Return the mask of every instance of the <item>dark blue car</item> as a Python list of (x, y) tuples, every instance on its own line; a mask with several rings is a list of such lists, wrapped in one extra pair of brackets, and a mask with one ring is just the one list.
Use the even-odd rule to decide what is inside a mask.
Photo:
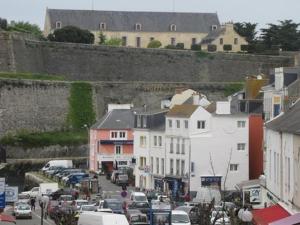
[(71, 174), (66, 182), (67, 185), (72, 184), (76, 184), (81, 182), (81, 180), (82, 180), (89, 177), (89, 175), (85, 173), (74, 173), (76, 174)]
[(123, 206), (121, 201), (117, 199), (105, 199), (103, 204), (103, 208), (107, 208), (112, 210), (113, 213), (122, 214), (124, 214)]

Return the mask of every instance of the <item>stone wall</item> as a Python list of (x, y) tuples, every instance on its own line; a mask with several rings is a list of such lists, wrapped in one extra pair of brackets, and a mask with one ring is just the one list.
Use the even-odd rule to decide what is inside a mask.
[(242, 54), (217, 53), (213, 54), (201, 54), (191, 51), (168, 50), (162, 49), (146, 49), (100, 46), (79, 44), (61, 43), (41, 42), (25, 39), (21, 35), (2, 33), (0, 35), (0, 71), (36, 72), (41, 73), (65, 75), (70, 80), (111, 81), (140, 81), (157, 82), (161, 81), (168, 82), (210, 82), (239, 81), (244, 80), (245, 76), (254, 74), (263, 73), (267, 74), (270, 68), (282, 66), (290, 66), (294, 64), (294, 59), (290, 56), (262, 56)]

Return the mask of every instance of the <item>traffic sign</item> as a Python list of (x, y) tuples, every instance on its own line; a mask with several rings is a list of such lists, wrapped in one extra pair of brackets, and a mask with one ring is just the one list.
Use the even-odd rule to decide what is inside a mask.
[(0, 209), (4, 209), (5, 207), (5, 178), (0, 178)]
[(127, 191), (122, 191), (121, 194), (122, 197), (125, 198), (127, 197)]

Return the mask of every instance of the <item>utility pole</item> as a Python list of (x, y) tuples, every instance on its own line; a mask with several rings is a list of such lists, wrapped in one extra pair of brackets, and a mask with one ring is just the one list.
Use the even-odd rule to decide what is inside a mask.
[(42, 202), (40, 203), (41, 211), (41, 225), (43, 225), (44, 209), (44, 203)]

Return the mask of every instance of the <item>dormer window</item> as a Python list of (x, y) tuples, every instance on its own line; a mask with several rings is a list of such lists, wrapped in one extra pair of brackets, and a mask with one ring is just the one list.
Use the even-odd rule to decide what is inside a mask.
[(60, 29), (62, 26), (62, 25), (61, 21), (57, 21), (56, 24), (56, 29)]
[(176, 31), (176, 25), (175, 24), (171, 24), (170, 27), (170, 31)]
[(106, 30), (106, 23), (100, 23), (99, 25), (99, 29), (102, 30)]
[(217, 27), (217, 25), (212, 25), (211, 29), (213, 30), (217, 30), (218, 25)]
[(143, 26), (139, 23), (135, 24), (135, 30), (137, 31), (141, 31), (142, 27)]

